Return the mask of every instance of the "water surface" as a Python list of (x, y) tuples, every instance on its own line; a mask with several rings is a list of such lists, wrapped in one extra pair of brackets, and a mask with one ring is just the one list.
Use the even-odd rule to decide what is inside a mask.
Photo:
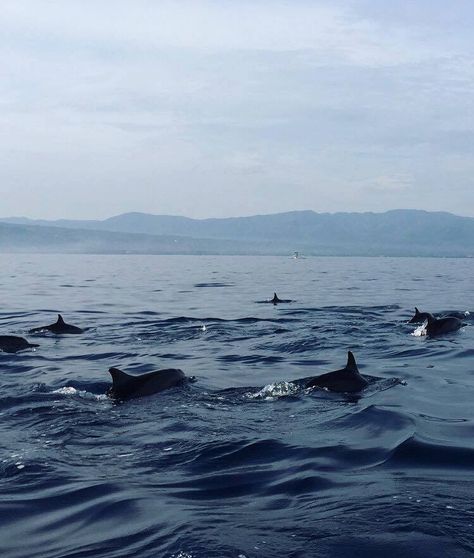
[[(0, 539), (3, 557), (60, 558), (67, 557), (170, 557), (177, 558), (242, 557), (471, 556), (474, 551), (473, 469), (474, 465), (474, 336), (470, 313), (461, 331), (434, 340), (411, 335), (416, 326), (406, 323), (416, 307), (434, 313), (471, 312), (474, 259), (221, 257), (0, 255), (1, 334), (23, 335), (41, 347), (14, 354), (0, 353)], [(117, 405), (106, 397), (110, 365), (138, 374), (160, 368), (177, 367), (198, 378), (196, 384)], [(322, 392), (288, 391), (286, 382), (340, 368), (345, 364), (348, 349), (354, 352), (361, 372), (378, 379), (360, 398)], [(71, 323), (87, 329), (81, 336), (28, 335), (28, 329), (55, 321), (58, 311)], [(256, 302), (271, 298), (274, 292), (293, 303), (275, 306)], [(407, 384), (386, 389), (395, 376)]]

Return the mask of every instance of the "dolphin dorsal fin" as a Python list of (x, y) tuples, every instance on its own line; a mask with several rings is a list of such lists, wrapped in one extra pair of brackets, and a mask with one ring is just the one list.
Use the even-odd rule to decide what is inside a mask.
[(348, 351), (348, 357), (346, 367), (346, 369), (354, 372), (358, 372), (358, 368), (356, 363), (355, 358), (352, 352), (350, 351)]
[(63, 324), (65, 323), (61, 314), (58, 314), (57, 324)]
[(111, 374), (113, 383), (113, 390), (120, 390), (129, 383), (134, 377), (130, 375), (115, 367), (111, 367), (108, 372)]

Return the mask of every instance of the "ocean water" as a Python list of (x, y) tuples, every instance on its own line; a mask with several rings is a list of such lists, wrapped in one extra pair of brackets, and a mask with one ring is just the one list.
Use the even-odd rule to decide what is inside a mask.
[[(1, 334), (22, 335), (41, 346), (14, 354), (0, 353), (0, 550), (2, 558), (165, 557), (171, 558), (338, 557), (462, 557), (474, 555), (474, 382), (473, 259), (333, 258), (35, 255), (0, 255)], [(195, 383), (119, 404), (106, 397), (112, 365), (136, 374), (174, 366), (197, 378)], [(290, 381), (344, 367), (349, 349), (354, 352), (360, 371), (374, 382), (359, 396), (295, 389)], [(436, 339), (413, 335), (416, 325), (406, 324), (415, 307), (438, 314), (457, 312), (466, 317), (462, 330)], [(87, 329), (81, 336), (30, 335), (28, 329), (53, 322), (60, 311), (67, 322)], [(259, 303), (272, 297), (274, 291), (293, 302), (276, 306)]]

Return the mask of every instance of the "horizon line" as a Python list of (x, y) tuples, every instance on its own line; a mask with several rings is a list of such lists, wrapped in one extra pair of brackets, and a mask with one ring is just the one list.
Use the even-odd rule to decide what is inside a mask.
[(16, 219), (23, 219), (31, 221), (45, 221), (49, 222), (68, 221), (102, 222), (127, 215), (140, 215), (156, 217), (164, 217), (181, 218), (196, 221), (239, 219), (274, 216), (295, 213), (312, 213), (318, 215), (338, 215), (342, 214), (349, 215), (364, 215), (368, 214), (379, 215), (396, 212), (414, 212), (438, 214), (446, 214), (464, 218), (474, 218), (474, 216), (468, 215), (463, 215), (444, 210), (432, 210), (412, 208), (394, 208), (381, 211), (372, 211), (368, 210), (362, 211), (323, 211), (319, 212), (312, 209), (297, 209), (268, 213), (259, 213), (244, 215), (217, 217), (190, 217), (186, 215), (181, 215), (165, 213), (153, 213), (135, 210), (127, 211), (102, 218), (76, 218), (62, 217), (56, 218), (34, 217), (29, 217), (25, 215), (20, 215), (4, 216), (0, 217), (0, 221)]

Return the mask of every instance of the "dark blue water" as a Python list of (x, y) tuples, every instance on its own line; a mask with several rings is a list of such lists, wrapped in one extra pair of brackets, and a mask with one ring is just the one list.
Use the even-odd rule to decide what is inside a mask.
[[(474, 322), (466, 314), (466, 325), (458, 332), (435, 339), (411, 335), (416, 326), (406, 324), (415, 307), (436, 313), (472, 311), (474, 260), (438, 259), (341, 258), (71, 256), (1, 255), (1, 334), (23, 335), (41, 346), (15, 354), (0, 353), (0, 556), (9, 558), (148, 557), (198, 558), (219, 557), (462, 557), (474, 554)], [(106, 397), (110, 365), (135, 373), (176, 366), (197, 377), (197, 383), (116, 405)], [(287, 381), (344, 367), (348, 348), (354, 352), (361, 372), (376, 379), (361, 397), (291, 390)], [(80, 336), (27, 335), (28, 329), (55, 321), (59, 310), (68, 322), (88, 329)], [(255, 303), (273, 296), (273, 292), (294, 302), (277, 306)], [(407, 384), (394, 385), (394, 376)]]

